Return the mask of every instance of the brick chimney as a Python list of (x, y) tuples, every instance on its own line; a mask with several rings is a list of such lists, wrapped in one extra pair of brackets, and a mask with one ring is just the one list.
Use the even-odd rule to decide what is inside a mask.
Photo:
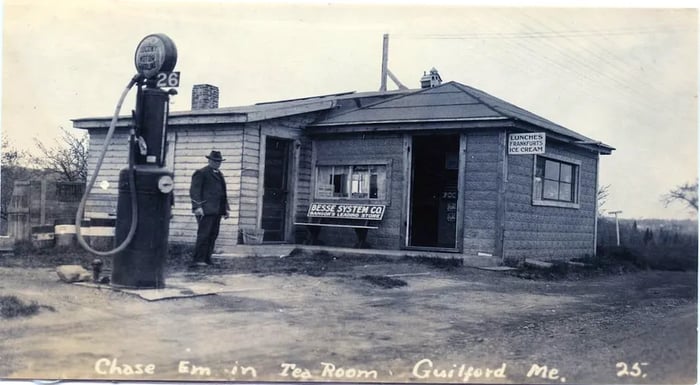
[(421, 88), (425, 89), (426, 88), (430, 88), (439, 86), (443, 82), (437, 70), (433, 67), (427, 75), (425, 72), (420, 81), (421, 83)]
[(218, 108), (219, 102), (219, 88), (215, 86), (207, 84), (198, 84), (193, 86), (192, 93), (192, 110), (209, 109), (214, 109)]

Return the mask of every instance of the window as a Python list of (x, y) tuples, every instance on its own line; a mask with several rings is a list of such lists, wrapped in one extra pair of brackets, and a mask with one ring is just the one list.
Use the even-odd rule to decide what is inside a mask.
[(536, 159), (533, 195), (533, 202), (541, 204), (555, 203), (573, 204), (578, 204), (578, 164), (562, 161), (555, 159), (537, 156)]
[(316, 187), (315, 198), (338, 198), (361, 199), (371, 199), (382, 200), (386, 199), (386, 165), (335, 165), (331, 166), (318, 166), (316, 169)]

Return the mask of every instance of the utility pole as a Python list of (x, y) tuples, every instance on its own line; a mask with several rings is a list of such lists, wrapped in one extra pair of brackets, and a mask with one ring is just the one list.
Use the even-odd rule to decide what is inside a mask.
[(388, 51), (389, 35), (384, 33), (383, 38), (382, 60), (381, 69), (381, 80), (380, 87), (379, 91), (383, 92), (387, 91), (387, 77), (391, 78), (392, 81), (397, 85), (400, 90), (404, 90), (409, 89), (399, 81), (399, 80), (392, 72), (388, 67)]
[(381, 67), (381, 80), (380, 91), (385, 92), (387, 89), (387, 82), (388, 60), (388, 47), (389, 35), (384, 33), (383, 38), (382, 60)]
[(617, 246), (619, 247), (621, 243), (620, 242), (620, 232), (619, 227), (618, 214), (622, 213), (621, 209), (617, 211), (610, 211), (607, 213), (615, 215), (616, 232)]

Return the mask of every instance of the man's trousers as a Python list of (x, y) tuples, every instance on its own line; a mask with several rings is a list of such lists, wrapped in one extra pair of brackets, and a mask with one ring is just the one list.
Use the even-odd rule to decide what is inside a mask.
[(209, 264), (212, 263), (211, 258), (214, 248), (215, 243), (219, 233), (221, 219), (221, 215), (204, 215), (199, 219), (198, 224), (197, 238), (193, 258), (193, 263), (204, 262)]

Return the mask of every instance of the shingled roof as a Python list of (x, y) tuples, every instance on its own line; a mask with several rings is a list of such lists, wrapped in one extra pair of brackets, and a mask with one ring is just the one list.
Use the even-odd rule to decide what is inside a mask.
[(348, 111), (330, 114), (324, 119), (314, 124), (317, 132), (322, 132), (323, 128), (364, 125), (398, 124), (417, 123), (474, 121), (499, 121), (524, 122), (536, 129), (541, 129), (571, 139), (576, 142), (584, 142), (597, 148), (604, 153), (610, 153), (614, 148), (573, 131), (487, 93), (454, 81), (450, 81), (434, 88), (423, 89)]
[[(188, 125), (198, 125), (232, 123), (243, 123), (254, 122), (307, 113), (328, 110), (338, 106), (339, 101), (350, 100), (354, 101), (353, 105), (371, 104), (379, 100), (390, 98), (410, 92), (410, 90), (393, 90), (395, 91), (369, 92), (358, 92), (354, 91), (261, 103), (257, 103), (253, 105), (232, 107), (223, 107), (212, 109), (201, 109), (185, 111), (170, 111), (168, 121), (169, 126)], [(75, 128), (84, 129), (105, 129), (109, 127), (112, 117), (107, 116), (72, 119)], [(130, 115), (119, 116), (117, 127), (129, 127), (133, 123)]]

